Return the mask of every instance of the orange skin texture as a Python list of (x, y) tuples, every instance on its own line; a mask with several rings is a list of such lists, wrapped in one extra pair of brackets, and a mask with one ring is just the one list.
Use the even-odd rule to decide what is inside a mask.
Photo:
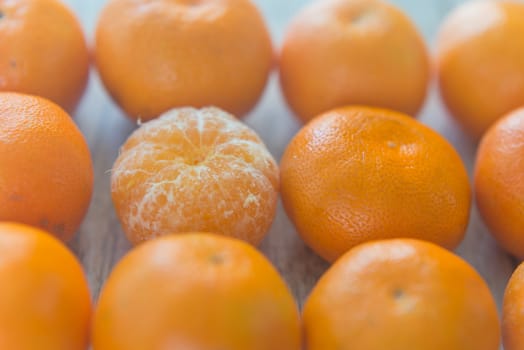
[(250, 245), (239, 240), (214, 234), (188, 233), (181, 235), (170, 235), (143, 244), (133, 250), (118, 263), (103, 288), (94, 316), (93, 337), (94, 350), (124, 350), (161, 349), (212, 350), (218, 349), (239, 350), (301, 350), (301, 332), (298, 310), (286, 284), (266, 258)]
[(468, 263), (452, 253), (430, 242), (408, 239), (394, 239), (365, 243), (351, 250), (340, 258), (321, 278), (306, 301), (303, 311), (306, 350), (351, 350), (355, 349), (376, 350), (398, 350), (413, 349), (436, 350), (499, 350), (500, 326), (495, 302), (485, 281)]
[(299, 13), (293, 20), (288, 28), (280, 54), (279, 67), (281, 87), (288, 103), (299, 119), (306, 122), (317, 115), (333, 108), (351, 104), (376, 106), (400, 111), (414, 116), (418, 113), (425, 99), (430, 74), (428, 54), (423, 40), (408, 17), (394, 6), (382, 1), (364, 0), (324, 0), (314, 2)]
[(524, 325), (524, 265), (521, 263), (513, 273), (506, 287), (503, 300), (502, 315), (502, 337), (503, 345), (505, 350), (519, 350), (524, 348), (524, 335), (523, 331)]
[(32, 226), (36, 226), (51, 232), (61, 240), (68, 241), (74, 235), (85, 215), (90, 202), (93, 186), (93, 172), (89, 148), (83, 136), (69, 115), (57, 105), (43, 98), (15, 93), (0, 93), (0, 170), (0, 220), (21, 222)]
[(85, 350), (88, 344), (91, 309), (90, 295), (87, 282), (80, 264), (68, 249), (45, 231), (21, 224), (0, 222), (0, 282), (2, 286), (0, 290), (0, 348), (4, 349), (31, 350), (35, 349), (48, 350)]
[(112, 170), (111, 187), (113, 202), (124, 231), (131, 242), (135, 244), (166, 234), (193, 231), (215, 232), (241, 239), (256, 245), (260, 243), (271, 226), (276, 211), (279, 182), (278, 165), (255, 132), (233, 116), (216, 108), (204, 108), (199, 110), (190, 108), (168, 110), (163, 116), (144, 124), (129, 137), (122, 147)]
[(111, 0), (101, 12), (96, 31), (96, 64), (104, 85), (110, 94), (130, 118), (145, 121), (156, 117), (171, 108), (188, 106), (199, 107), (216, 106), (241, 117), (253, 108), (264, 90), (273, 62), (273, 51), (270, 36), (260, 13), (249, 0)]
[(516, 39), (524, 37), (524, 4), (516, 1), (491, 1), (483, 0), (467, 2), (456, 9), (443, 21), (437, 40), (436, 63), (438, 81), (441, 95), (446, 106), (457, 121), (470, 136), (478, 139), (497, 119), (524, 104), (524, 41)]
[(407, 115), (387, 110), (364, 107), (345, 107), (326, 112), (305, 125), (290, 142), (281, 160), (281, 194), (285, 210), (302, 238), (318, 254), (325, 259), (332, 262), (352, 247), (365, 241), (386, 238), (417, 238), (431, 241), (451, 249), (458, 245), (462, 239), (468, 223), (471, 197), (467, 173), (459, 156), (451, 145), (437, 133)]
[(522, 175), (524, 171), (523, 153), (524, 149), (524, 108), (513, 111), (505, 116), (488, 129), (481, 141), (478, 148), (474, 174), (474, 186), (476, 203), (483, 220), (498, 243), (509, 252), (520, 259), (524, 259), (524, 238), (523, 234), (524, 222), (524, 179)]
[(41, 96), (52, 100), (70, 113), (74, 111), (85, 90), (88, 81), (89, 65), (89, 55), (85, 39), (80, 24), (71, 11), (60, 2), (55, 0), (0, 0), (0, 57), (0, 91), (13, 91)]

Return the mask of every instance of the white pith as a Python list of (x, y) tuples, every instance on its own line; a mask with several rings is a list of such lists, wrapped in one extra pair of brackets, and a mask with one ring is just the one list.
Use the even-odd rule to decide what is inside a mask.
[[(144, 124), (128, 139), (112, 170), (112, 193), (119, 193), (121, 199), (119, 215), (125, 231), (140, 235), (138, 241), (185, 229), (203, 230), (205, 221), (216, 227), (222, 227), (229, 222), (231, 227), (224, 227), (224, 233), (247, 239), (248, 232), (256, 232), (261, 238), (268, 227), (257, 227), (260, 220), (271, 223), (275, 203), (278, 175), (276, 163), (263, 143), (253, 131), (232, 116), (216, 108), (193, 109), (184, 108), (170, 111), (155, 120)], [(189, 145), (196, 150), (203, 150), (204, 158), (197, 164), (187, 164), (186, 155), (181, 151)], [(187, 144), (159, 144), (154, 141), (162, 133), (169, 135), (178, 134), (181, 141)], [(213, 140), (206, 138), (206, 131), (214, 124), (219, 130)], [(169, 150), (170, 159), (157, 159), (165, 149)], [(157, 173), (146, 164), (154, 159), (154, 167), (161, 167)], [(247, 160), (237, 154), (231, 153), (240, 150), (247, 155)], [(236, 213), (241, 213), (232, 224), (230, 219)], [(220, 171), (210, 171), (215, 168), (220, 166)], [(140, 143), (134, 140), (141, 135)]]

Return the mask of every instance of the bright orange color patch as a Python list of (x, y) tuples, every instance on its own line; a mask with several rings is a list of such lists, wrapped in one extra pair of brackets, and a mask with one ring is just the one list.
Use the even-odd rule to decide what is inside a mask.
[(524, 335), (523, 331), (524, 325), (524, 313), (522, 312), (524, 309), (524, 264), (521, 263), (513, 273), (506, 287), (506, 288), (503, 300), (502, 319), (502, 337), (504, 348), (506, 350), (520, 350), (524, 348)]
[(94, 350), (190, 349), (206, 350), (224, 349), (233, 350), (300, 350), (301, 334), (298, 310), (285, 283), (266, 258), (250, 245), (238, 240), (211, 234), (191, 233), (180, 235), (171, 235), (140, 245), (123, 258), (113, 271), (102, 291), (94, 318)]
[(436, 59), (438, 78), (441, 95), (450, 112), (470, 136), (478, 138), (498, 119), (512, 110), (524, 105), (524, 39), (524, 3), (517, 1), (501, 1), (481, 0), (467, 2), (456, 9), (447, 17), (443, 23), (438, 37)]
[(290, 142), (281, 160), (281, 190), (284, 207), (304, 241), (321, 256), (332, 262), (350, 248), (360, 243), (374, 239), (407, 237), (429, 240), (448, 248), (456, 247), (462, 239), (468, 223), (470, 204), (470, 187), (466, 171), (459, 156), (451, 145), (437, 133), (409, 116), (387, 110), (362, 107), (347, 107), (330, 111), (317, 117), (301, 129)]
[(354, 104), (375, 106), (396, 110), (415, 116), (422, 106), (425, 99), (429, 78), (429, 60), (423, 39), (409, 18), (397, 8), (387, 2), (378, 0), (317, 0), (300, 12), (292, 21), (287, 31), (279, 58), (280, 80), (282, 89), (288, 103), (298, 117), (303, 121), (308, 121), (317, 115), (333, 108)]
[(524, 108), (512, 112), (492, 125), (484, 135), (478, 148), (475, 169), (475, 199), (482, 218), (492, 234), (503, 248), (521, 259), (524, 259), (524, 176)]
[(185, 108), (171, 110), (159, 118), (143, 124), (129, 138), (124, 144), (112, 170), (111, 185), (113, 201), (124, 230), (131, 242), (135, 244), (159, 236), (178, 232), (199, 231), (215, 232), (235, 237), (258, 245), (268, 230), (275, 214), (279, 182), (278, 166), (256, 133), (234, 117), (216, 108), (193, 109)]
[(0, 0), (0, 72), (0, 91), (13, 91), (42, 96), (51, 100), (58, 104), (68, 111), (73, 112), (87, 85), (89, 68), (89, 58), (86, 42), (80, 24), (72, 12), (59, 1), (55, 0)]
[(2, 222), (0, 226), (0, 295), (0, 349), (32, 350), (85, 350), (88, 343), (89, 323), (91, 311), (91, 304), (88, 286), (81, 265), (68, 249), (46, 232), (25, 225)]
[(51, 232), (59, 238), (66, 241), (70, 239), (78, 228), (87, 211), (90, 202), (93, 186), (93, 172), (89, 149), (85, 139), (68, 114), (51, 101), (38, 97), (13, 93), (0, 93), (0, 220), (15, 221), (39, 227)]
[(304, 306), (303, 319), (307, 350), (347, 349), (390, 350), (422, 349), (427, 350), (499, 350), (500, 326), (495, 302), (485, 281), (468, 263), (452, 253), (432, 243), (409, 239), (393, 239), (366, 243), (354, 248), (340, 258), (322, 277), (314, 288)]
[(104, 84), (113, 98), (131, 118), (147, 121), (174, 107), (199, 107), (216, 106), (241, 117), (254, 107), (263, 91), (273, 62), (273, 52), (270, 36), (260, 13), (250, 0), (110, 0), (102, 12), (96, 29), (96, 64)]

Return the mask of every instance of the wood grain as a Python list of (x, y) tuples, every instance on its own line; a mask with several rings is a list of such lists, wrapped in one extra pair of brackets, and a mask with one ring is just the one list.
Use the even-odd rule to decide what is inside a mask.
[[(113, 208), (109, 190), (110, 169), (118, 153), (119, 147), (135, 127), (109, 99), (93, 69), (88, 90), (75, 116), (75, 120), (86, 137), (92, 152), (95, 170), (95, 190), (89, 212), (75, 239), (70, 245), (85, 266), (94, 298), (98, 296), (100, 288), (114, 265), (130, 247), (123, 234)], [(298, 237), (292, 225), (280, 206), (271, 230), (260, 248), (271, 260), (283, 275), (301, 306), (312, 287), (328, 265), (310, 251)], [(514, 261), (509, 257), (494, 243), (480, 219), (477, 210), (473, 208), (466, 238), (457, 251), (462, 256), (475, 266), (487, 281), (500, 306), (505, 285), (515, 265)], [(276, 159), (280, 159), (286, 145), (300, 127), (282, 100), (275, 73), (271, 78), (265, 93), (257, 108), (247, 117), (246, 122), (259, 133)], [(433, 86), (425, 107), (419, 119), (445, 136), (457, 149), (463, 158), (470, 173), (473, 165), (476, 145), (466, 138), (447, 114)], [(411, 16), (431, 47), (439, 24), (443, 17), (458, 1), (446, 0), (399, 0), (395, 2)], [(258, 0), (258, 4), (266, 17), (276, 44), (280, 44), (285, 27), (289, 20), (307, 1), (301, 0)], [(103, 0), (65, 0), (81, 20), (90, 42), (98, 13), (104, 4)]]

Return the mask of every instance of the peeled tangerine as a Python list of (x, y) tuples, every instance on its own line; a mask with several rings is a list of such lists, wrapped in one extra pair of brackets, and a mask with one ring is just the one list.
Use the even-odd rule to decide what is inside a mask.
[(233, 116), (217, 108), (204, 108), (199, 110), (191, 108), (170, 110), (157, 119), (145, 123), (129, 137), (123, 146), (112, 170), (111, 187), (113, 201), (124, 231), (131, 242), (135, 244), (165, 234), (188, 231), (198, 231), (215, 232), (241, 239), (256, 245), (263, 239), (271, 224), (276, 210), (279, 181), (278, 166), (256, 133)]

